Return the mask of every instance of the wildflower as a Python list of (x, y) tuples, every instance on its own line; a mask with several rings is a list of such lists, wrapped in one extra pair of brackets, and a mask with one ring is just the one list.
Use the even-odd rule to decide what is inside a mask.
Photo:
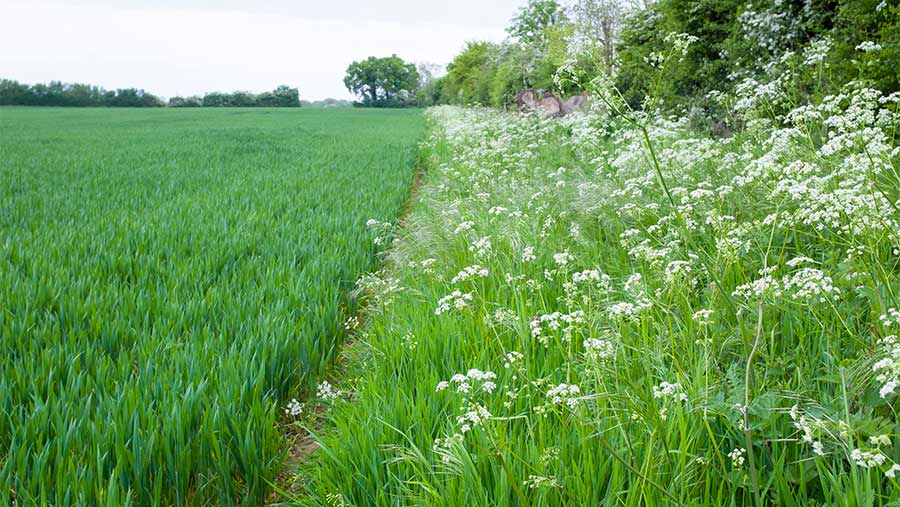
[(474, 222), (470, 221), (465, 221), (458, 224), (454, 231), (454, 234), (459, 234), (465, 231), (467, 231), (473, 228), (474, 224)]
[(415, 350), (419, 342), (415, 340), (415, 336), (411, 333), (407, 333), (401, 338), (403, 342), (408, 350)]
[(690, 45), (700, 40), (698, 37), (685, 33), (680, 33), (670, 32), (665, 38), (665, 42), (673, 44), (673, 50), (678, 53), (683, 57), (687, 54)]
[(523, 483), (531, 489), (535, 489), (543, 487), (556, 488), (562, 488), (556, 477), (550, 476), (542, 476), (531, 474), (525, 482)]
[(682, 260), (671, 261), (666, 267), (663, 273), (669, 283), (673, 283), (679, 279), (690, 275), (692, 269), (689, 262)]
[(350, 331), (355, 329), (360, 326), (360, 322), (358, 316), (350, 316), (345, 322), (344, 326), (345, 330)]
[(886, 458), (880, 451), (873, 452), (863, 451), (857, 448), (850, 452), (850, 458), (859, 466), (866, 468), (872, 468), (881, 466), (885, 462)]
[(796, 267), (802, 264), (807, 263), (816, 263), (813, 259), (803, 256), (799, 256), (801, 257), (796, 257), (790, 260), (786, 264), (790, 267)]
[(738, 469), (742, 467), (745, 461), (746, 448), (736, 448), (729, 452), (728, 456), (731, 460), (734, 468)]
[(824, 447), (824, 445), (819, 441), (813, 441), (812, 444), (813, 451), (816, 455), (821, 456), (825, 456)]
[(826, 37), (812, 41), (804, 52), (804, 63), (807, 65), (815, 65), (825, 60), (832, 47), (832, 40), (827, 37)]
[(654, 386), (653, 389), (654, 398), (671, 398), (677, 401), (683, 401), (687, 400), (687, 395), (683, 393), (681, 384), (677, 383), (661, 382), (658, 386)]
[(554, 405), (564, 404), (573, 409), (579, 402), (580, 388), (576, 385), (572, 384), (572, 385), (561, 383), (547, 391), (546, 395)]
[(490, 412), (482, 405), (475, 403), (470, 403), (464, 413), (457, 417), (456, 421), (460, 426), (460, 432), (465, 433), (476, 427), (481, 426), (485, 420), (489, 420), (492, 416)]
[(515, 351), (511, 351), (505, 355), (506, 362), (504, 364), (504, 368), (509, 369), (517, 362), (521, 361), (525, 357), (520, 353)]
[(711, 323), (711, 317), (715, 311), (711, 309), (702, 309), (694, 312), (692, 316), (692, 320), (701, 325), (707, 325)]
[(471, 293), (463, 293), (459, 290), (455, 290), (450, 294), (440, 299), (435, 310), (435, 315), (440, 315), (449, 311), (453, 308), (459, 310), (465, 308), (474, 299)]
[(884, 475), (889, 478), (894, 479), (897, 471), (900, 471), (900, 465), (899, 465), (895, 463), (889, 469), (884, 472)]
[(322, 381), (317, 388), (317, 398), (321, 399), (325, 401), (333, 401), (341, 397), (345, 394), (343, 390), (335, 390), (333, 386), (327, 381)]
[(560, 252), (562, 253), (557, 253), (553, 255), (553, 259), (556, 264), (561, 267), (566, 265), (574, 259), (572, 255), (567, 252)]
[(597, 361), (609, 358), (614, 354), (615, 350), (614, 346), (611, 341), (593, 338), (584, 340), (583, 345), (585, 349), (585, 356), (590, 360)]
[(303, 408), (301, 404), (293, 397), (287, 405), (284, 411), (286, 415), (293, 417), (297, 417), (302, 414)]
[(521, 258), (524, 263), (530, 262), (536, 259), (536, 257), (534, 254), (534, 248), (529, 246), (524, 248)]
[(862, 51), (867, 53), (882, 50), (882, 45), (878, 44), (871, 41), (865, 41), (856, 46), (856, 50)]
[(884, 434), (880, 435), (874, 435), (869, 437), (869, 441), (870, 445), (877, 446), (887, 446), (891, 445), (891, 440), (889, 436)]
[(487, 277), (489, 273), (487, 269), (477, 264), (463, 268), (450, 282), (455, 284), (472, 278), (479, 277), (483, 278)]
[(449, 386), (449, 382), (447, 381), (440, 381), (436, 386), (435, 390), (436, 392), (440, 392), (448, 388)]
[(584, 311), (577, 310), (567, 314), (555, 312), (534, 317), (530, 323), (531, 331), (531, 335), (547, 347), (550, 339), (545, 335), (543, 329), (545, 326), (552, 331), (563, 330), (563, 341), (568, 342), (577, 326), (584, 323)]
[(476, 242), (469, 246), (469, 251), (474, 252), (477, 257), (485, 256), (491, 252), (492, 248), (492, 244), (489, 236), (479, 238)]

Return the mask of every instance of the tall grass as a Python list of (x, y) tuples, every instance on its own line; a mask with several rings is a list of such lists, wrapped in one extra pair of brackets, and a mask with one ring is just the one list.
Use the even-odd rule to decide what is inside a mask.
[(396, 218), (408, 195), (423, 120), (416, 111), (197, 110), (185, 111), (15, 109), (0, 108), (0, 361), (0, 503), (23, 505), (248, 505), (261, 504), (286, 447), (276, 427), (283, 401), (315, 383), (342, 336), (341, 317), (354, 310), (347, 294), (355, 279), (373, 265), (375, 236), (365, 228), (368, 217)]
[[(900, 301), (900, 181), (896, 130), (898, 97), (850, 86), (846, 92), (772, 121), (759, 117), (733, 138), (715, 139), (688, 129), (688, 120), (611, 113), (608, 108), (555, 121), (478, 109), (439, 108), (429, 111), (429, 136), (422, 149), (427, 172), (415, 206), (388, 251), (386, 270), (365, 280), (368, 326), (361, 331), (343, 382), (354, 395), (321, 403), (331, 427), (318, 435), (323, 450), (304, 470), (307, 494), (297, 502), (312, 505), (847, 505), (889, 505), (900, 501), (898, 427), (895, 396), (900, 380)], [(319, 412), (309, 410), (297, 423), (313, 427), (323, 421)]]

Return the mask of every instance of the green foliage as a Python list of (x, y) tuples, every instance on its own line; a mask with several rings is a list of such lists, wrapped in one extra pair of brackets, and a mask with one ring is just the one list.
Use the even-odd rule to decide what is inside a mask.
[(559, 4), (554, 0), (529, 0), (525, 6), (519, 9), (507, 30), (510, 36), (525, 45), (544, 45), (547, 34), (547, 29), (561, 22), (565, 17)]
[(104, 107), (182, 107), (300, 107), (298, 90), (282, 84), (272, 92), (267, 92), (257, 95), (242, 91), (231, 93), (211, 92), (202, 97), (172, 97), (166, 104), (158, 97), (143, 90), (130, 88), (107, 91), (100, 87), (75, 83), (71, 84), (53, 81), (48, 84), (26, 85), (13, 80), (0, 79), (0, 105), (48, 106)]
[[(835, 76), (858, 79), (879, 89), (889, 92), (900, 91), (900, 45), (900, 2), (875, 0), (844, 0), (839, 2), (832, 36), (835, 46), (830, 60), (834, 68)], [(856, 47), (867, 41), (880, 45), (881, 49), (870, 52), (860, 52)]]
[(344, 80), (345, 85), (349, 91), (359, 96), (361, 100), (361, 105), (368, 107), (401, 107), (412, 102), (419, 83), (419, 75), (415, 65), (404, 61), (396, 55), (380, 58), (372, 56), (365, 60), (352, 62), (348, 67)]
[[(520, 10), (508, 29), (511, 39), (501, 44), (477, 41), (469, 42), (466, 47), (448, 66), (448, 74), (443, 87), (444, 102), (458, 104), (479, 104), (502, 108), (509, 108), (517, 92), (524, 88), (537, 88), (570, 93), (580, 91), (571, 85), (559, 90), (553, 78), (558, 69), (569, 61), (569, 41), (576, 27), (568, 21), (559, 5), (551, 0), (533, 0)], [(591, 62), (584, 67), (595, 68)]]
[[(687, 106), (710, 90), (719, 89), (727, 81), (731, 68), (728, 61), (724, 58), (726, 45), (732, 34), (742, 0), (664, 0), (653, 4), (647, 9), (634, 12), (626, 21), (621, 35), (622, 40), (618, 54), (620, 61), (616, 79), (619, 88), (632, 106), (639, 107), (647, 95), (652, 94), (670, 107)], [(672, 45), (665, 40), (669, 33), (684, 33), (697, 37), (698, 43), (692, 44), (687, 53), (665, 69), (665, 79), (658, 80), (658, 69), (652, 65), (654, 55), (665, 53)]]
[(283, 458), (284, 441), (277, 427), (283, 402), (314, 386), (343, 337), (341, 322), (353, 308), (351, 285), (375, 261), (374, 237), (365, 224), (370, 217), (395, 220), (409, 193), (423, 119), (417, 111), (293, 110), (80, 110), (1, 108), (0, 117), (0, 335), (0, 505), (84, 505), (261, 505)]
[(194, 97), (185, 98), (177, 97), (170, 99), (169, 107), (195, 107), (199, 106), (208, 107), (300, 107), (299, 91), (286, 85), (281, 85), (274, 90), (257, 95), (243, 91), (237, 91), (232, 93), (212, 92), (208, 93), (201, 99)]
[(71, 84), (53, 81), (47, 84), (41, 84), (29, 85), (6, 79), (0, 79), (0, 105), (55, 106), (97, 107), (101, 106), (118, 107), (159, 107), (165, 105), (158, 97), (143, 90), (130, 88), (107, 91), (99, 87), (75, 83)]
[[(640, 106), (648, 96), (653, 95), (670, 110), (698, 107), (710, 111), (716, 108), (707, 97), (711, 91), (733, 93), (748, 80), (761, 84), (778, 81), (784, 74), (786, 64), (794, 65), (791, 78), (797, 103), (834, 92), (850, 81), (857, 80), (886, 92), (900, 91), (900, 75), (894, 63), (900, 55), (900, 4), (877, 0), (770, 0), (749, 2), (744, 0), (660, 0), (646, 9), (632, 11), (625, 20), (618, 51), (617, 85), (632, 107)], [(654, 56), (665, 53), (672, 46), (665, 39), (669, 33), (685, 33), (699, 38), (686, 55), (666, 68), (664, 79), (659, 80)], [(816, 45), (829, 48), (820, 66), (801, 70), (796, 69), (810, 60), (803, 56), (816, 49)]]
[(495, 69), (495, 60), (493, 56), (497, 50), (496, 46), (487, 42), (468, 42), (465, 49), (447, 66), (448, 73), (444, 87), (444, 93), (451, 103), (490, 105), (490, 79)]

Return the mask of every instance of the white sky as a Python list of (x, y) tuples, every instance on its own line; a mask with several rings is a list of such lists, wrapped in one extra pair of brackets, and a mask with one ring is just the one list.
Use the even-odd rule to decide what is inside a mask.
[(388, 56), (394, 53), (408, 61), (447, 64), (469, 40), (503, 40), (507, 23), (524, 0), (279, 0), (257, 1), (221, 0), (0, 0), (0, 76), (31, 84), (53, 80), (94, 84), (110, 89), (134, 86), (165, 97), (239, 90), (262, 92), (284, 83), (299, 88), (302, 99), (351, 98), (342, 81), (349, 62), (371, 56)]

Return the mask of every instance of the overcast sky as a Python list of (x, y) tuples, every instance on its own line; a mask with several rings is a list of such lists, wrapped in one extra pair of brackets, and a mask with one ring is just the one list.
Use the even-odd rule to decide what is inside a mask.
[(352, 60), (396, 54), (408, 61), (447, 64), (468, 40), (503, 40), (507, 23), (524, 0), (272, 0), (255, 2), (231, 0), (0, 0), (0, 77), (31, 83), (57, 80), (95, 84), (108, 88), (135, 87), (166, 97), (235, 90), (266, 91), (284, 83), (299, 88), (302, 99), (350, 98), (341, 81), (347, 66)]

